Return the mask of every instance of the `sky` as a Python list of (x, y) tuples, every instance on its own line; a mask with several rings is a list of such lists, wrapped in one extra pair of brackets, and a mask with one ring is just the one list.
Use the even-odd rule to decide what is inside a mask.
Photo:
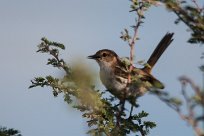
[[(58, 70), (46, 65), (47, 55), (36, 53), (37, 46), (40, 42), (41, 37), (46, 37), (51, 40), (60, 42), (65, 44), (66, 50), (60, 53), (67, 62), (79, 59), (86, 63), (97, 72), (99, 69), (98, 65), (93, 61), (86, 59), (86, 56), (93, 54), (98, 50), (107, 48), (115, 51), (120, 56), (129, 56), (129, 48), (127, 44), (120, 39), (120, 33), (125, 27), (131, 31), (130, 26), (134, 25), (135, 17), (134, 13), (129, 13), (130, 2), (123, 0), (68, 0), (37, 0), (33, 1), (23, 0), (14, 1), (8, 0), (0, 0), (0, 49), (1, 47), (0, 60), (1, 64), (0, 69), (0, 125), (20, 130), (22, 135), (27, 136), (68, 136), (66, 135), (81, 136), (86, 135), (87, 128), (85, 119), (81, 118), (81, 113), (71, 108), (64, 102), (62, 96), (54, 98), (50, 88), (40, 88), (28, 89), (30, 84), (30, 80), (37, 76), (58, 75)], [(152, 7), (145, 14), (146, 18), (139, 30), (139, 34), (140, 40), (136, 42), (135, 48), (136, 56), (136, 60), (147, 60), (153, 50), (165, 33), (170, 32), (175, 33), (173, 42), (157, 63), (152, 74), (165, 84), (166, 88), (164, 91), (168, 91), (174, 96), (181, 97), (180, 93), (181, 87), (178, 78), (183, 75), (185, 75), (195, 80), (198, 85), (201, 85), (201, 75), (198, 68), (203, 62), (199, 59), (202, 52), (202, 47), (195, 45), (191, 45), (186, 42), (191, 34), (185, 32), (187, 28), (184, 24), (175, 25), (174, 23), (176, 16), (162, 7)], [(138, 110), (144, 110), (150, 114), (148, 119), (157, 123), (157, 128), (150, 130), (150, 136), (166, 136), (179, 135), (192, 136), (193, 132), (191, 128), (187, 123), (180, 119), (177, 114), (154, 96), (146, 95), (139, 99), (140, 107)], [(100, 89), (105, 89), (101, 84)]]

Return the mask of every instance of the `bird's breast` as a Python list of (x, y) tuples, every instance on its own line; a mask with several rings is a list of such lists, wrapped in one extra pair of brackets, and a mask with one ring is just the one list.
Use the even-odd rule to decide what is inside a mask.
[(103, 84), (110, 92), (114, 94), (115, 91), (116, 93), (121, 91), (125, 89), (127, 83), (127, 79), (123, 79), (122, 77), (117, 77), (112, 69), (108, 68), (101, 67), (100, 72), (100, 78)]

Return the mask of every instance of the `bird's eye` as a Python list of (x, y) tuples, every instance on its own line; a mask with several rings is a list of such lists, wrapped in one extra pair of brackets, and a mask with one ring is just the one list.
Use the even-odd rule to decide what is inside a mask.
[(105, 53), (103, 53), (102, 56), (105, 57), (108, 55)]

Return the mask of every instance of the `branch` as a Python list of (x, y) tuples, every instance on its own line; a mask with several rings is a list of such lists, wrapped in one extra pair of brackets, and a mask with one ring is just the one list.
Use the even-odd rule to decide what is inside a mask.
[[(165, 103), (171, 108), (175, 111), (176, 111), (180, 118), (184, 120), (190, 125), (191, 125), (197, 136), (203, 136), (203, 132), (202, 132), (200, 127), (198, 125), (198, 121), (201, 121), (203, 116), (203, 115), (196, 117), (195, 110), (195, 106), (199, 105), (204, 99), (203, 95), (199, 87), (190, 79), (184, 76), (183, 76), (179, 78), (180, 82), (181, 82), (182, 88), (181, 90), (183, 98), (184, 98), (184, 102), (186, 105), (187, 114), (182, 113), (181, 108), (181, 102), (175, 102), (179, 100), (174, 99), (176, 98), (171, 98), (168, 93), (161, 92), (157, 91), (154, 92), (159, 98), (161, 100)], [(186, 91), (186, 87), (188, 84), (190, 85), (195, 94), (195, 96), (199, 97), (199, 102), (198, 100), (196, 101), (191, 97), (188, 96)], [(204, 107), (202, 104), (202, 108)]]
[(178, 1), (162, 0), (162, 1), (166, 6), (169, 10), (173, 11), (178, 17), (178, 19), (174, 22), (177, 24), (181, 21), (185, 24), (186, 24), (188, 28), (187, 32), (190, 28), (191, 32), (191, 38), (187, 41), (190, 43), (199, 43), (203, 44), (204, 42), (204, 22), (203, 13), (203, 9), (200, 8), (196, 0), (191, 0), (198, 6), (194, 7), (190, 5), (183, 5), (182, 6), (183, 2)]
[[(192, 83), (192, 81), (190, 81), (190, 79), (182, 77), (181, 79), (180, 77), (180, 79), (182, 86), (182, 94), (186, 103), (188, 112), (188, 115), (186, 116), (184, 115), (180, 112), (178, 112), (178, 113), (183, 120), (185, 120), (191, 125), (198, 136), (201, 136), (200, 130), (197, 126), (197, 120), (195, 120), (195, 115), (193, 109), (193, 107), (191, 103), (192, 103), (191, 100), (187, 95), (185, 87), (186, 87), (186, 83), (190, 83), (188, 82)], [(194, 87), (193, 91), (195, 89)]]
[(142, 22), (142, 20), (141, 22), (142, 18), (144, 18), (143, 14), (144, 8), (143, 10), (143, 5), (140, 6), (140, 7), (134, 10), (133, 10), (129, 12), (136, 11), (137, 15), (136, 25), (132, 27), (134, 27), (134, 34), (132, 38), (129, 42), (130, 50), (130, 59), (129, 57), (130, 62), (130, 66), (129, 70), (130, 74), (129, 72), (128, 79), (128, 83), (131, 83), (131, 75), (130, 73), (132, 72), (133, 68), (133, 64), (134, 54), (135, 56), (134, 51), (135, 43), (138, 38), (138, 30)]
[(199, 13), (200, 12), (201, 13), (203, 9), (201, 8), (200, 7), (197, 2), (196, 0), (192, 0), (192, 1), (195, 5)]
[[(46, 53), (48, 53), (54, 57), (55, 58), (49, 59), (48, 60), (48, 64), (47, 62), (48, 66), (50, 64), (54, 66), (55, 67), (60, 68), (58, 69), (62, 68), (66, 73), (68, 76), (70, 73), (69, 68), (68, 66), (63, 59), (59, 59), (59, 49), (57, 48), (63, 49), (64, 51), (65, 47), (64, 45), (60, 43), (54, 42), (49, 41), (48, 39), (44, 37), (44, 38), (41, 39), (42, 42), (38, 45), (38, 49), (37, 52)], [(54, 47), (56, 48), (51, 48)]]
[(198, 86), (189, 78), (185, 76), (183, 76), (179, 78), (179, 80), (184, 87), (186, 84), (189, 84), (194, 92), (195, 92), (196, 95), (200, 97), (202, 101), (201, 100), (201, 104), (202, 104), (204, 108), (204, 95), (201, 90), (199, 86)]

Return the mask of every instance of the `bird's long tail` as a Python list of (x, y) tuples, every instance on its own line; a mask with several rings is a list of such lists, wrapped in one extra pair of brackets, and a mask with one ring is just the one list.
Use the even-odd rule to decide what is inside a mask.
[(143, 68), (144, 71), (148, 73), (151, 73), (151, 71), (154, 66), (160, 57), (164, 52), (173, 40), (172, 38), (174, 34), (175, 33), (167, 33), (162, 39), (159, 43), (156, 48), (151, 55), (148, 61), (147, 62), (148, 65)]

